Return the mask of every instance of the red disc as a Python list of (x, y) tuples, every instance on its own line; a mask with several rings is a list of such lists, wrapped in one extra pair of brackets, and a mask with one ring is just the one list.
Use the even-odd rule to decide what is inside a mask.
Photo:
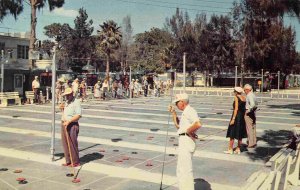
[(25, 178), (21, 177), (20, 177), (15, 180), (17, 181), (22, 181), (27, 180)]
[(80, 179), (78, 178), (74, 179), (71, 181), (74, 183), (79, 183), (80, 181)]

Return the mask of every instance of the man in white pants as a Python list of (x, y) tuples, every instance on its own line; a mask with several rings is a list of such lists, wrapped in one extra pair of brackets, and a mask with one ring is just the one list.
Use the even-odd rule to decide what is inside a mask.
[(174, 102), (179, 110), (183, 111), (179, 121), (176, 112), (173, 106), (169, 106), (169, 110), (172, 114), (174, 125), (178, 129), (177, 134), (179, 137), (178, 155), (177, 168), (177, 175), (179, 187), (180, 190), (194, 190), (194, 182), (192, 162), (192, 157), (196, 147), (195, 140), (197, 138), (196, 131), (201, 127), (201, 123), (196, 110), (189, 105), (189, 98), (187, 94), (176, 94)]

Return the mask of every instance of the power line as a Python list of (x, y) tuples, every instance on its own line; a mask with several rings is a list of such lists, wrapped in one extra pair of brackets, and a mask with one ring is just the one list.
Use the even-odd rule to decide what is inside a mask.
[(197, 0), (196, 1), (205, 2), (214, 3), (225, 4), (229, 3), (227, 4), (231, 4), (233, 3), (233, 1), (230, 3), (231, 2), (227, 2), (221, 1), (223, 2), (211, 0)]
[[(114, 0), (117, 1), (124, 2), (134, 4), (139, 4), (151, 6), (165, 8), (175, 9), (180, 7), (177, 6), (168, 6), (155, 4), (140, 2), (135, 1), (123, 0)], [(194, 11), (203, 12), (221, 13), (224, 13), (228, 14), (230, 12), (219, 11), (205, 10), (190, 8), (182, 8), (181, 6), (181, 9)]]
[(210, 6), (195, 4), (181, 3), (169, 2), (158, 0), (151, 0), (151, 2), (156, 2), (166, 4), (171, 4), (175, 5), (175, 4), (177, 5), (190, 6), (194, 7), (197, 6), (195, 7), (199, 6), (208, 8), (223, 9), (227, 9), (231, 10), (231, 8), (227, 7), (222, 7)]

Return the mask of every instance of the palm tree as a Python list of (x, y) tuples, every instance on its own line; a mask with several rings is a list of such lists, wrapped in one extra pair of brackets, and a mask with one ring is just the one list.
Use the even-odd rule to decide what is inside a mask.
[(121, 47), (122, 37), (121, 31), (119, 26), (112, 20), (107, 21), (102, 24), (104, 25), (100, 25), (101, 29), (102, 30), (98, 30), (97, 32), (99, 36), (99, 42), (98, 47), (101, 53), (104, 53), (106, 57), (106, 77), (108, 80), (109, 76), (109, 65), (112, 53), (114, 53), (114, 50), (116, 50), (120, 48)]
[(9, 0), (1, 0), (0, 7), (0, 20), (1, 22), (6, 15), (7, 17), (7, 14), (8, 10), (17, 20), (17, 16), (22, 13), (23, 9), (23, 3), (30, 4), (31, 8), (31, 26), (30, 43), (29, 47), (30, 51), (35, 49), (36, 35), (36, 27), (37, 21), (36, 10), (39, 9), (43, 8), (48, 1), (49, 10), (52, 11), (54, 8), (59, 7), (57, 8), (62, 7), (65, 1), (63, 0), (29, 0), (29, 2), (26, 0), (13, 0), (15, 1)]
[[(51, 11), (55, 9), (56, 7), (58, 8), (63, 6), (64, 2), (64, 0), (30, 0), (31, 12), (31, 25), (30, 42), (29, 49), (31, 50), (35, 49), (35, 45), (34, 44), (36, 41), (36, 29), (37, 19), (36, 12), (37, 8), (39, 10), (44, 7), (47, 2), (48, 2), (49, 10)], [(24, 3), (25, 0), (23, 0)]]
[(23, 7), (22, 0), (10, 1), (12, 0), (1, 0), (0, 7), (0, 23), (6, 15), (7, 16), (8, 12), (9, 13), (14, 16), (15, 20), (19, 14), (23, 11)]

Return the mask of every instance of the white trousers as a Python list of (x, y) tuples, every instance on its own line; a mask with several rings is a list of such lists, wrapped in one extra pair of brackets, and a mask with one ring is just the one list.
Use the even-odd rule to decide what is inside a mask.
[(192, 157), (196, 147), (195, 143), (190, 137), (186, 136), (179, 136), (178, 158), (177, 165), (177, 176), (179, 188), (179, 190), (194, 190), (194, 181), (192, 163)]

